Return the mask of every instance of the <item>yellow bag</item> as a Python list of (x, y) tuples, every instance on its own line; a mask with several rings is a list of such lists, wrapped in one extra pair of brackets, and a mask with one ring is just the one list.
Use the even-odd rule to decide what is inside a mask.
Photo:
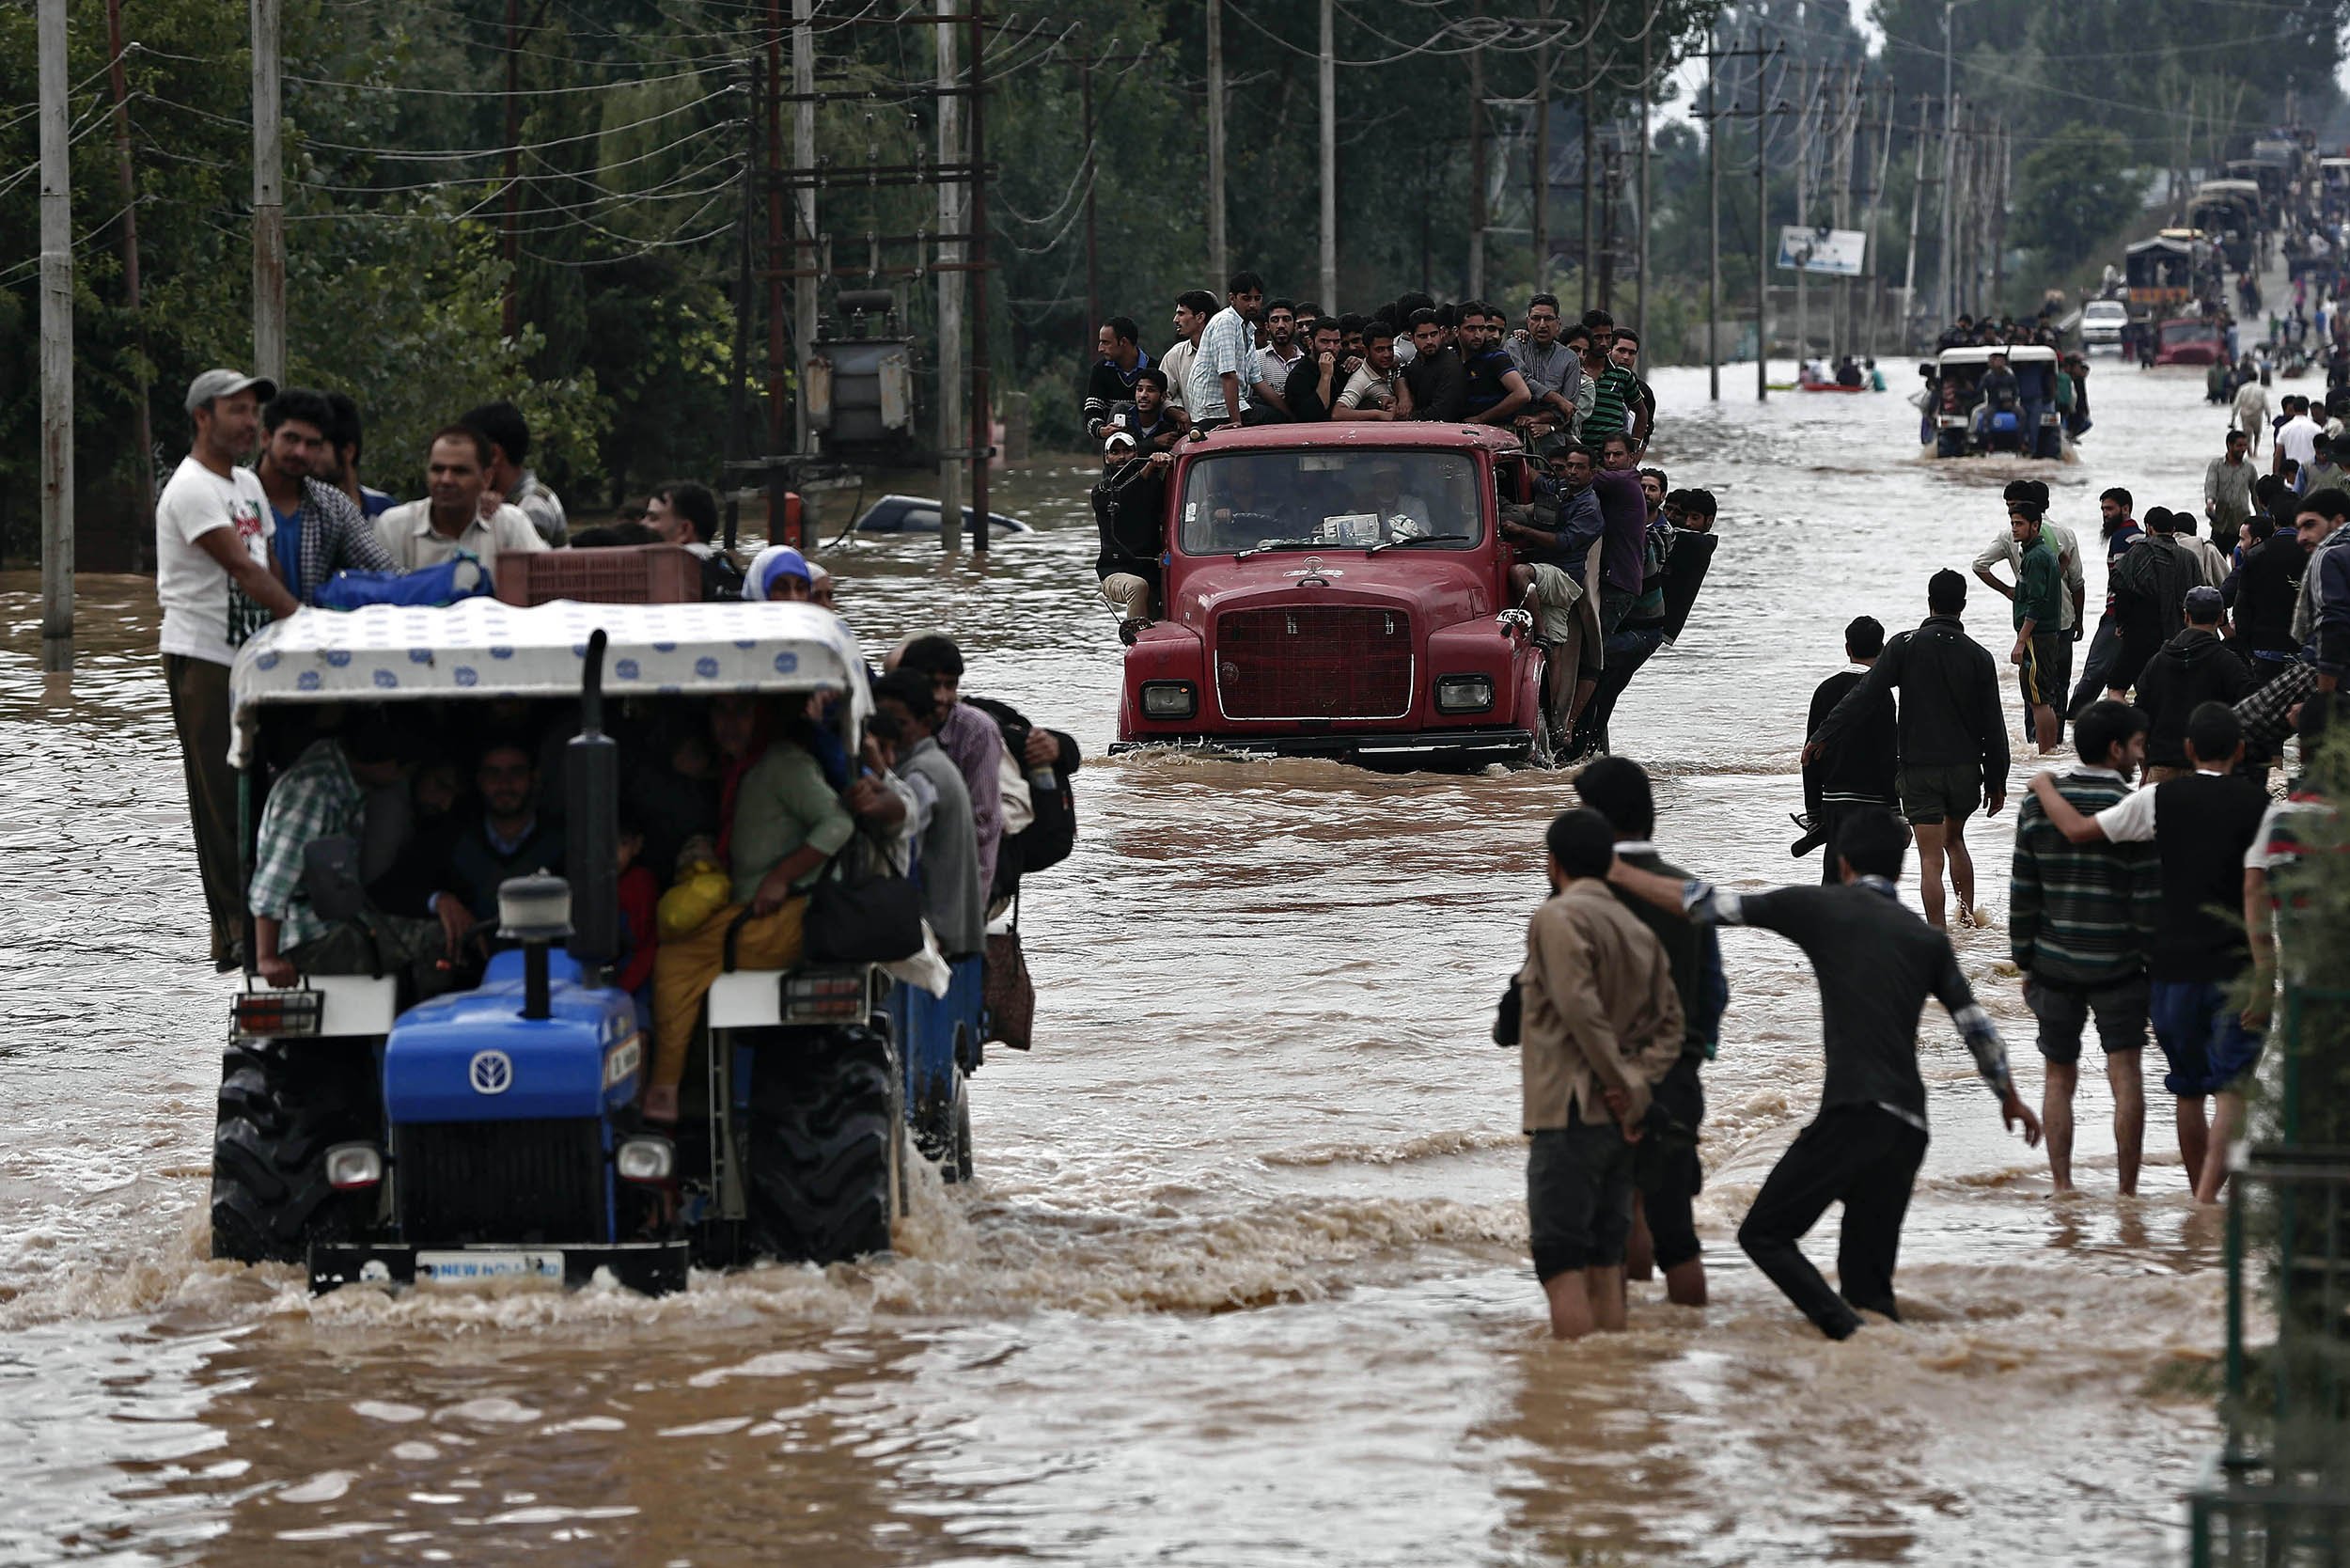
[(686, 868), (681, 881), (662, 895), (657, 905), (657, 924), (663, 940), (677, 940), (692, 935), (731, 902), (731, 879), (706, 860)]

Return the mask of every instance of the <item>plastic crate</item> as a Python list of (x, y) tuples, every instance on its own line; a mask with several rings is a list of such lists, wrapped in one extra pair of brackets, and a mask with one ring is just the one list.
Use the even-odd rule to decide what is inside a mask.
[(699, 602), (702, 596), (701, 560), (682, 545), (661, 544), (499, 553), (494, 572), (495, 596), (504, 603), (525, 608), (556, 600), (606, 604), (668, 604)]

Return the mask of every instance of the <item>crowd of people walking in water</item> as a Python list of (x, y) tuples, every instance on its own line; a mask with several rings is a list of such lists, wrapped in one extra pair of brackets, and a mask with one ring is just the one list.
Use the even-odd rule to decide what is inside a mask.
[[(2217, 1200), (2264, 1030), (2273, 913), (2310, 814), (2332, 809), (2305, 776), (2276, 799), (2267, 781), (2295, 734), (2305, 764), (2332, 724), (2350, 643), (2350, 486), (2329, 455), (2345, 441), (2342, 416), (2289, 398), (2280, 417), (2232, 430), (2208, 470), (2201, 517), (2107, 488), (2098, 499), (2108, 593), (2093, 618), (2085, 594), (2081, 533), (2055, 520), (2044, 483), (2011, 482), (1972, 578), (2011, 602), (2013, 642), (1994, 651), (1964, 630), (1970, 578), (1944, 568), (1924, 583), (1924, 619), (1896, 635), (1867, 615), (1843, 628), (1844, 666), (1813, 694), (1804, 739), (1800, 852), (1822, 855), (1818, 884), (1736, 893), (1665, 857), (1649, 775), (1632, 760), (1603, 755), (1571, 776), (1577, 805), (1551, 823), (1543, 848), (1553, 895), (1535, 913), (1492, 1032), (1520, 1051), (1531, 1253), (1559, 1336), (1622, 1326), (1630, 1271), (1660, 1271), (1672, 1302), (1702, 1305), (1708, 1279), (1695, 1223), (1704, 1082), (1732, 1001), (1716, 933), (1724, 925), (1773, 930), (1804, 949), (1819, 982), (1825, 1079), (1819, 1112), (1765, 1181), (1737, 1231), (1744, 1251), (1826, 1336), (1847, 1338), (1869, 1313), (1898, 1320), (1894, 1276), (1904, 1216), (1928, 1138), (1917, 1033), (1929, 996), (1947, 1011), (2008, 1126), (2045, 1148), (2054, 1189), (2073, 1189), (2074, 1099), (2092, 1024), (2113, 1096), (2118, 1190), (2136, 1191), (2144, 1142), (2143, 1050), (2152, 1032), (2195, 1199)], [(1569, 594), (1543, 570), (1559, 532), (1586, 511), (1603, 625), (1605, 663), (1564, 664), (1559, 707), (1570, 727), (1607, 687), (1624, 633), (1668, 635), (1670, 534), (1707, 534), (1715, 498), (1633, 469), (1656, 422), (1633, 334), (1596, 312), (1572, 324), (1541, 294), (1514, 332), (1498, 309), (1408, 296), (1362, 317), (1275, 299), (1244, 272), (1220, 308), (1203, 292), (1177, 301), (1178, 342), (1154, 362), (1124, 318), (1104, 323), (1083, 413), (1108, 463), (1164, 458), (1178, 439), (1227, 423), (1428, 417), (1509, 427), (1545, 463), (1549, 513), (1504, 528), (1526, 559), (1512, 587), (1542, 610)], [(461, 554), (558, 546), (569, 524), (525, 463), (528, 435), (509, 408), (479, 409), (432, 438), (426, 499), (400, 510), (357, 482), (357, 431), (332, 400), (216, 370), (188, 390), (194, 448), (158, 507), (164, 674), (182, 744), (218, 962), (236, 965), (243, 914), (258, 917), (259, 972), (281, 982), (299, 967), (300, 926), (270, 877), (238, 886), (225, 674), (243, 634), (310, 602), (334, 569), (415, 572)], [(965, 847), (964, 947), (1006, 895), (994, 849), (1038, 814), (1006, 823), (1001, 790), (1030, 769), (1066, 790), (1073, 741), (957, 701), (961, 654), (937, 637), (910, 640), (881, 689), (894, 737), (916, 751), (933, 735), (954, 766), (883, 803), (813, 760), (794, 777), (825, 834), (772, 835), (766, 868), (731, 867), (731, 898), (773, 913), (866, 816), (952, 821)], [(1948, 929), (1985, 926), (1966, 828), (2015, 803), (2007, 938), (2042, 1061), (2040, 1106), (2026, 1105), (1999, 1031), (1961, 968)], [(496, 736), (479, 751), (480, 839), (490, 891), (535, 821), (537, 736)], [(667, 487), (633, 531), (572, 543), (673, 539), (710, 561), (714, 508), (699, 486)], [(827, 602), (830, 582), (797, 552), (767, 553), (728, 591)], [(2076, 763), (2016, 783), (1998, 682), (2013, 667), (2036, 753), (2054, 754), (2070, 729)], [(342, 811), (420, 759), (364, 744), (327, 773)], [(1597, 476), (1648, 478), (1636, 510), (1638, 554), (1620, 571)], [(1839, 1283), (1831, 1289), (1798, 1243), (1840, 1201)], [(1131, 622), (1149, 619), (1153, 586), (1104, 567), (1101, 591)], [(456, 941), (483, 900), (467, 921), (416, 908), (420, 942)], [(1922, 913), (1900, 903), (1896, 888), (1914, 840)], [(664, 860), (696, 836), (665, 820)], [(680, 1054), (664, 1019), (663, 1066)]]
[[(1819, 1112), (1762, 1184), (1737, 1233), (1745, 1252), (1831, 1339), (1852, 1335), (1867, 1312), (1899, 1320), (1892, 1280), (1903, 1217), (1926, 1145), (1926, 1099), (1916, 1058), (1921, 1007), (1932, 996), (1948, 1011), (2009, 1127), (2045, 1150), (2053, 1190), (2075, 1190), (2073, 1101), (2092, 1025), (2112, 1097), (2118, 1191), (2137, 1192), (2146, 1136), (2142, 1061), (2151, 1033), (2194, 1200), (2218, 1202), (2263, 1046), (2275, 975), (2275, 919), (2325, 798), (2311, 762), (2342, 709), (2335, 689), (2350, 655), (2350, 492), (2326, 452), (2344, 439), (2342, 419), (2295, 398), (2274, 421), (2231, 430), (2209, 468), (2201, 517), (2107, 488), (2098, 499), (2108, 593), (2096, 615), (2086, 601), (2079, 533), (2051, 518), (2048, 487), (2025, 478), (2005, 487), (2002, 522), (1972, 562), (1974, 579), (2011, 602), (2012, 643), (1987, 649), (1964, 630), (1970, 578), (1947, 567), (1927, 578), (1923, 620), (1894, 635), (1867, 615), (1843, 629), (1844, 668), (1822, 681), (1807, 714), (1798, 853), (1822, 853), (1820, 885), (1737, 894), (1661, 859), (1648, 776), (1628, 759), (1602, 758), (1574, 776), (1579, 805), (1552, 823), (1545, 849), (1553, 896), (1536, 914), (1494, 1033), (1522, 1050), (1531, 1251), (1559, 1337), (1623, 1325), (1627, 1277), (1661, 1264), (1671, 1301), (1704, 1301), (1704, 1267), (1688, 1216), (1698, 1183), (1702, 1064), (1714, 1055), (1731, 996), (1714, 928), (1743, 923), (1778, 932), (1805, 949), (1819, 981), (1825, 1074)], [(2039, 1107), (2026, 1105), (1998, 1028), (1957, 964), (1949, 928), (1986, 928), (1966, 828), (2015, 802), (2006, 936), (2042, 1063)], [(2076, 760), (2016, 781), (1999, 685), (2002, 661), (2014, 671), (2035, 753), (2054, 754), (2070, 729)], [(1799, 1251), (1797, 1241), (1836, 1202), (1844, 1205), (1835, 1289)], [(1899, 903), (1896, 885), (1915, 841), (1922, 914)], [(2297, 739), (2301, 775), (2273, 792), (2289, 739)], [(2264, 474), (2247, 453), (2264, 435), (2274, 455)]]

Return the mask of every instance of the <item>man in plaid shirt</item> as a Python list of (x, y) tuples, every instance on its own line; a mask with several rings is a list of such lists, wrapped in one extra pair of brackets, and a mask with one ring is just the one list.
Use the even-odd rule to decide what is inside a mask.
[(363, 717), (346, 734), (315, 740), (272, 787), (262, 814), (247, 905), (255, 918), (254, 968), (272, 986), (291, 986), (301, 975), (395, 970), (442, 954), (447, 944), (439, 920), (371, 915), (363, 922), (329, 923), (312, 905), (306, 880), (308, 849), (316, 841), (336, 837), (360, 838), (368, 792), (400, 784), (408, 771), (410, 745), (393, 721), (379, 713)]
[[(2119, 1191), (2135, 1193), (2143, 1141), (2142, 1053), (2149, 1022), (2150, 986), (2146, 964), (2162, 909), (2161, 863), (2154, 843), (2073, 843), (2049, 821), (2035, 796), (2028, 795), (2019, 812), (2011, 877), (2010, 932), (2012, 957), (2024, 978), (2024, 999), (2039, 1023), (2037, 1043), (2045, 1063), (2043, 1110), (2054, 1190), (2072, 1190), (2073, 1103), (2085, 1028), (2093, 1015), (2113, 1098)], [(2077, 811), (2090, 816), (2122, 802), (2130, 792), (2129, 777), (2143, 762), (2148, 719), (2129, 704), (2103, 699), (2083, 712), (2075, 728), (2081, 765), (2055, 781), (2058, 793)]]
[(1257, 273), (1243, 271), (1230, 278), (1227, 307), (1209, 320), (1190, 366), (1186, 400), (1187, 410), (1196, 429), (1205, 430), (1226, 423), (1237, 425), (1251, 421), (1256, 406), (1249, 388), (1262, 378), (1262, 367), (1255, 346), (1254, 323), (1263, 306), (1264, 286)]
[(400, 570), (355, 503), (336, 486), (313, 476), (333, 470), (337, 459), (329, 436), (337, 427), (331, 405), (321, 393), (290, 387), (270, 400), (261, 412), (265, 441), (255, 470), (276, 518), (271, 551), (276, 574), (303, 604), (314, 604), (318, 589), (339, 570), (395, 572)]

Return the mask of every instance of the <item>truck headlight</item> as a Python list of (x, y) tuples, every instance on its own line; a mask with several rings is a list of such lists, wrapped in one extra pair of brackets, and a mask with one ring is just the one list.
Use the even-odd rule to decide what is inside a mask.
[(675, 1172), (675, 1148), (668, 1139), (653, 1137), (637, 1137), (622, 1141), (615, 1151), (615, 1169), (620, 1179), (634, 1183), (656, 1183), (668, 1180)]
[(1490, 676), (1482, 674), (1455, 674), (1439, 677), (1435, 688), (1435, 705), (1443, 713), (1473, 713), (1490, 710), (1494, 704), (1494, 683)]
[(1181, 681), (1146, 682), (1140, 689), (1143, 713), (1149, 717), (1166, 719), (1190, 718), (1197, 712), (1197, 691), (1192, 682)]
[(331, 1186), (338, 1190), (353, 1190), (378, 1186), (384, 1178), (384, 1160), (381, 1151), (369, 1143), (347, 1143), (329, 1147), (324, 1157), (324, 1170)]

